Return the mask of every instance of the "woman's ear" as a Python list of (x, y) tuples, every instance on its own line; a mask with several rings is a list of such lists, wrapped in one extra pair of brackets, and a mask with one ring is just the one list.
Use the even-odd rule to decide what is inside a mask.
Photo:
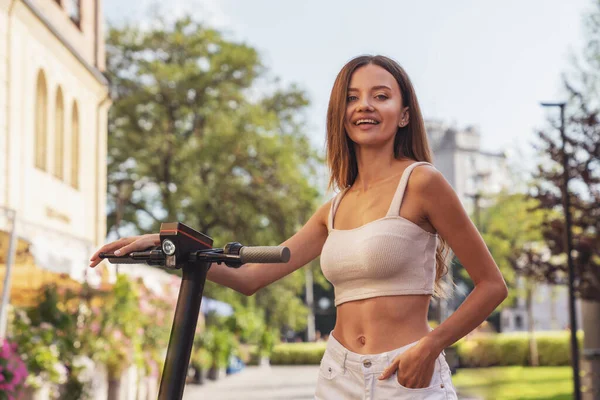
[(409, 111), (407, 106), (403, 111), (402, 114), (398, 127), (402, 128), (408, 125), (410, 116), (409, 115)]

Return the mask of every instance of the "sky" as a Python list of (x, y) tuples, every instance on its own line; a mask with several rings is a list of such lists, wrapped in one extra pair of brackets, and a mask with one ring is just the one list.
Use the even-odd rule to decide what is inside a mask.
[[(591, 0), (516, 0), (494, 1), (462, 0), (427, 0), (419, 1), (397, 0), (305, 0), (301, 1), (281, 0), (170, 0), (170, 11), (173, 16), (188, 12), (225, 32), (229, 39), (247, 43), (258, 50), (271, 75), (281, 78), (283, 83), (296, 83), (308, 93), (311, 104), (307, 114), (309, 123), (307, 131), (318, 150), (324, 148), (326, 110), (332, 85), (337, 73), (348, 60), (360, 54), (384, 54), (398, 61), (411, 77), (425, 118), (441, 120), (459, 128), (474, 125), (480, 129), (483, 149), (496, 152), (504, 151), (511, 157), (518, 150), (529, 154), (536, 129), (543, 127), (549, 111), (542, 109), (538, 102), (564, 100), (560, 76), (572, 68), (571, 57), (579, 53), (583, 43), (583, 15), (592, 5)], [(143, 22), (154, 0), (104, 0), (105, 22), (113, 24)]]

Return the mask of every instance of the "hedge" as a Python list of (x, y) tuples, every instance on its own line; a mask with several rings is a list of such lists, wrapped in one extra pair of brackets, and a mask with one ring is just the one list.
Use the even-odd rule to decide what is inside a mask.
[[(499, 366), (529, 366), (529, 336), (525, 331), (517, 333), (483, 334), (462, 339), (450, 347), (456, 351), (460, 368)], [(540, 366), (565, 366), (570, 365), (570, 333), (566, 331), (548, 331), (535, 333), (538, 349), (539, 362)], [(275, 345), (270, 361), (271, 365), (319, 365), (327, 343), (320, 342), (318, 343), (283, 343)], [(255, 364), (257, 360), (256, 351), (253, 347), (250, 351), (249, 364)], [(580, 349), (582, 349), (583, 333), (579, 332), (578, 337)]]
[[(524, 366), (530, 365), (529, 335), (525, 332), (490, 335), (481, 335), (467, 339), (463, 338), (453, 346), (457, 350), (460, 367)], [(570, 365), (570, 333), (566, 331), (554, 331), (550, 332), (536, 332), (534, 336), (537, 342), (539, 363), (540, 366), (565, 366)], [(580, 330), (578, 334), (579, 347), (582, 348), (583, 334)]]

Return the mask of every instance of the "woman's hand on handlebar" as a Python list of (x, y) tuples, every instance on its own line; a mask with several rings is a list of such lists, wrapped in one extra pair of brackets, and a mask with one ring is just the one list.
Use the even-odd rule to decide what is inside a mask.
[(96, 251), (90, 259), (90, 267), (94, 267), (102, 261), (99, 257), (99, 253), (113, 253), (118, 256), (122, 256), (135, 251), (142, 251), (147, 249), (150, 247), (160, 245), (160, 234), (147, 234), (145, 235), (128, 237), (119, 239), (119, 240), (106, 244)]

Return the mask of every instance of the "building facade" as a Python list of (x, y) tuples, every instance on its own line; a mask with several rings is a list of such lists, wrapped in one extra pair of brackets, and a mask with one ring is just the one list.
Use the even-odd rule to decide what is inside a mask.
[[(570, 320), (568, 308), (568, 288), (565, 286), (561, 286), (539, 283), (532, 287), (531, 302), (531, 309), (529, 310), (525, 295), (518, 297), (512, 307), (508, 308), (504, 308), (501, 312), (501, 326), (503, 332), (514, 332), (527, 331), (531, 322), (534, 331), (563, 330), (569, 329), (570, 324)], [(581, 308), (577, 299), (576, 304), (577, 321), (582, 321)], [(524, 281), (521, 278), (517, 283), (524, 293), (526, 285)], [(530, 315), (533, 320), (529, 321)]]
[(425, 123), (427, 132), (434, 155), (434, 162), (436, 166), (453, 187), (461, 201), (469, 213), (474, 213), (476, 205), (476, 198), (480, 202), (479, 206), (485, 206), (487, 196), (499, 193), (504, 188), (510, 187), (510, 175), (505, 154), (501, 151), (492, 152), (481, 149), (481, 134), (478, 128), (471, 126), (461, 129), (440, 121), (428, 120)]
[[(96, 273), (86, 267), (91, 251), (105, 240), (107, 115), (110, 104), (107, 80), (104, 75), (105, 63), (101, 0), (0, 0), (0, 208), (16, 211), (18, 238), (30, 244), (36, 266), (69, 275), (76, 280), (93, 279)], [(0, 232), (10, 228), (6, 218), (0, 218)]]

